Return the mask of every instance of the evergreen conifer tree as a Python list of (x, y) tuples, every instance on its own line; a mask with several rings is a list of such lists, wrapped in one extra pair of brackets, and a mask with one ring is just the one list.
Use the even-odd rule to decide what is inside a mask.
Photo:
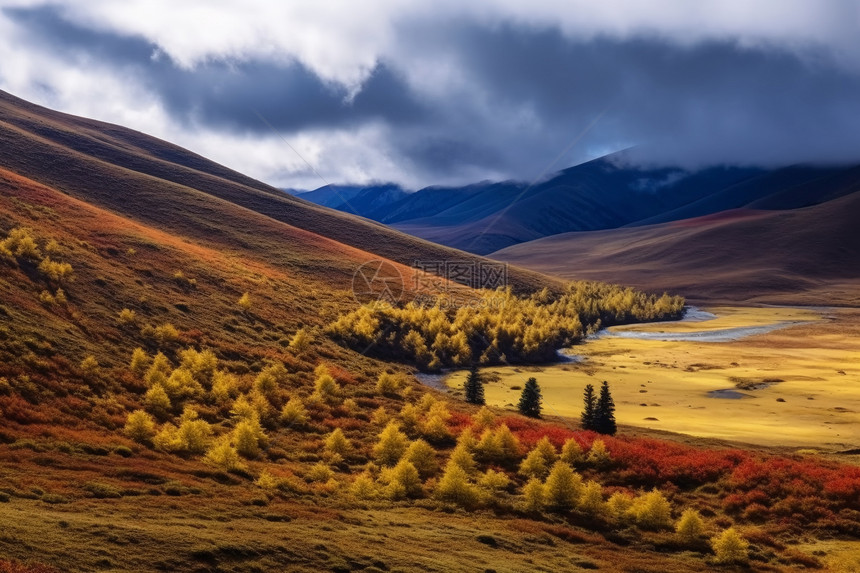
[(597, 401), (595, 411), (594, 430), (602, 434), (612, 435), (616, 434), (617, 428), (614, 413), (615, 407), (608, 384), (605, 380), (601, 386), (600, 395)]
[(485, 404), (484, 390), (482, 381), (476, 364), (473, 364), (466, 380), (464, 387), (466, 401), (473, 404), (481, 405)]
[(520, 413), (530, 417), (539, 418), (541, 413), (541, 393), (536, 378), (529, 378), (524, 387), (521, 396), (518, 406)]
[(592, 384), (588, 384), (585, 388), (584, 395), (584, 409), (581, 416), (581, 421), (583, 429), (588, 430), (595, 430), (596, 397), (594, 393), (594, 388)]

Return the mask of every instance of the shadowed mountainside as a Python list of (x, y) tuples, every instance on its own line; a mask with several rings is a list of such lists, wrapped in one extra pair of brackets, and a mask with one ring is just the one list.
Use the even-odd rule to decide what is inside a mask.
[(392, 193), (384, 186), (362, 189), (362, 200), (331, 200), (341, 188), (344, 196), (357, 192), (354, 188), (326, 187), (299, 196), (306, 199), (383, 222), (416, 236), (478, 254), (485, 254), (516, 244), (560, 233), (602, 230), (630, 226), (638, 226), (697, 217), (732, 209), (760, 209), (783, 210), (813, 205), (839, 197), (854, 190), (860, 167), (793, 166), (771, 170), (735, 167), (717, 167), (691, 172), (675, 168), (648, 169), (625, 166), (623, 152), (565, 169), (546, 180), (531, 184), (516, 182), (483, 183), (457, 188), (431, 187), (410, 194)]

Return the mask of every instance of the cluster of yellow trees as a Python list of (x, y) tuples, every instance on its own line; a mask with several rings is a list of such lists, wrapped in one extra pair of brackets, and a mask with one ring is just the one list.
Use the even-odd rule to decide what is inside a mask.
[[(393, 432), (395, 425), (398, 432), (406, 432), (402, 435), (412, 438), (420, 438), (434, 444), (441, 445), (453, 443), (454, 438), (448, 426), (448, 421), (452, 418), (446, 402), (437, 400), (428, 393), (415, 403), (406, 402), (398, 413), (391, 415), (382, 406), (372, 414), (372, 422), (381, 425), (389, 424), (386, 431)], [(377, 391), (381, 394), (392, 395), (391, 384), (400, 391), (404, 382), (401, 378), (384, 373), (379, 378), (377, 384)]]
[[(161, 346), (165, 346), (175, 342), (180, 338), (180, 331), (171, 323), (164, 323), (160, 325), (155, 325), (147, 323), (140, 324), (140, 334), (146, 338), (153, 340)], [(118, 313), (117, 320), (121, 326), (134, 326), (139, 322), (137, 312), (128, 308), (124, 308)]]
[[(494, 426), (492, 413), (485, 407), (474, 418), (474, 427), (481, 431), (480, 435), (467, 428), (460, 435), (444, 467), (440, 467), (439, 453), (421, 437), (411, 441), (399, 420), (391, 420), (380, 433), (373, 449), (374, 461), (351, 482), (350, 495), (361, 500), (382, 499), (399, 500), (429, 495), (440, 501), (475, 509), (481, 507), (503, 507), (536, 513), (547, 512), (582, 515), (645, 530), (674, 530), (679, 542), (698, 547), (707, 537), (708, 527), (699, 512), (688, 507), (676, 520), (672, 514), (672, 506), (663, 493), (656, 489), (635, 496), (625, 492), (617, 492), (607, 496), (599, 482), (584, 479), (574, 468), (590, 467), (599, 470), (612, 461), (603, 441), (596, 439), (586, 453), (573, 438), (566, 441), (559, 453), (545, 436), (523, 458), (520, 443), (505, 424)], [(746, 560), (748, 544), (732, 527), (715, 535), (710, 541), (718, 562), (741, 562)], [(330, 455), (339, 456), (351, 450), (352, 446), (336, 429), (325, 442)], [(322, 471), (326, 464), (317, 464), (309, 473), (310, 479), (334, 481), (334, 473)], [(520, 488), (502, 468), (514, 468), (525, 483)]]
[(326, 329), (331, 336), (354, 348), (367, 349), (383, 357), (414, 362), (423, 368), (436, 369), (445, 366), (461, 366), (477, 360), (485, 364), (505, 362), (536, 362), (552, 360), (558, 348), (571, 344), (603, 326), (627, 322), (677, 318), (683, 314), (684, 300), (680, 297), (649, 295), (629, 288), (593, 282), (575, 282), (569, 284), (563, 293), (555, 294), (545, 289), (528, 297), (518, 297), (508, 289), (482, 292), (476, 304), (449, 309), (442, 300), (429, 307), (410, 303), (401, 308), (379, 303), (367, 305), (341, 317)]
[[(59, 243), (53, 239), (45, 240), (43, 247), (40, 247), (31, 229), (20, 227), (10, 230), (6, 237), (0, 240), (0, 260), (5, 260), (8, 264), (17, 265), (24, 261), (35, 266), (38, 272), (45, 278), (57, 284), (69, 279), (73, 274), (73, 268), (71, 264), (54, 260), (50, 257), (62, 251)], [(39, 294), (40, 301), (48, 305), (60, 304), (65, 305), (67, 301), (65, 292), (58, 286), (54, 294), (45, 289)]]
[[(454, 436), (448, 424), (452, 416), (447, 403), (427, 393), (390, 414), (381, 405), (370, 417), (380, 430), (374, 445), (356, 444), (338, 427), (325, 436), (322, 458), (303, 472), (304, 480), (323, 492), (335, 492), (347, 483), (350, 496), (363, 500), (404, 500), (426, 497), (472, 509), (484, 507), (538, 513), (548, 512), (587, 517), (648, 530), (673, 530), (680, 541), (697, 547), (706, 539), (709, 528), (699, 513), (689, 508), (676, 520), (669, 500), (657, 489), (634, 496), (625, 492), (606, 493), (599, 482), (585, 479), (579, 471), (585, 468), (598, 472), (613, 462), (605, 443), (595, 439), (586, 452), (573, 437), (557, 449), (545, 436), (526, 453), (516, 435), (485, 406), (472, 417), (472, 425)], [(349, 398), (325, 366), (316, 368), (313, 394), (303, 400), (286, 392), (289, 374), (282, 363), (272, 363), (251, 378), (242, 379), (222, 369), (212, 351), (187, 349), (180, 352), (175, 366), (161, 353), (151, 356), (137, 348), (128, 366), (149, 386), (143, 398), (144, 407), (129, 414), (124, 431), (128, 437), (162, 451), (185, 455), (201, 455), (205, 462), (225, 470), (248, 469), (246, 461), (258, 458), (269, 442), (267, 431), (289, 428), (302, 430), (309, 420), (309, 407), (335, 406), (355, 410), (359, 406)], [(718, 561), (745, 561), (747, 544), (732, 528), (711, 539)], [(409, 394), (402, 376), (383, 372), (375, 384), (379, 395)], [(287, 478), (275, 477), (264, 469), (255, 483), (266, 489), (292, 490), (298, 487)], [(197, 411), (206, 405), (226, 414), (219, 420), (205, 421)], [(341, 473), (350, 465), (371, 459), (353, 479)], [(450, 450), (446, 460), (436, 446)]]
[[(148, 388), (143, 397), (143, 408), (129, 414), (124, 430), (128, 437), (162, 451), (188, 455), (205, 454), (205, 461), (227, 470), (243, 467), (242, 459), (256, 459), (269, 442), (265, 428), (291, 427), (300, 428), (308, 422), (309, 414), (306, 405), (321, 404), (337, 405), (343, 403), (340, 386), (325, 366), (318, 367), (315, 373), (315, 390), (306, 401), (284, 391), (290, 374), (282, 363), (273, 363), (259, 372), (251, 383), (241, 380), (234, 374), (220, 368), (216, 355), (208, 350), (184, 349), (179, 354), (179, 364), (175, 366), (160, 352), (151, 357), (140, 347), (133, 352), (129, 366), (131, 371), (145, 382)], [(226, 413), (224, 424), (216, 426), (200, 418), (194, 404), (206, 404)], [(181, 409), (181, 416), (173, 415)]]

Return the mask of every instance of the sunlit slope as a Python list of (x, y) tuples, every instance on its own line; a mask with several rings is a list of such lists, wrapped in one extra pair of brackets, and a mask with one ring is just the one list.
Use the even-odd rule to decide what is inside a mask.
[[(58, 244), (47, 256), (72, 265), (72, 276), (57, 282), (44, 277), (29, 260), (10, 265), (4, 261), (0, 287), (6, 329), (11, 339), (29, 336), (49, 342), (50, 355), (57, 351), (74, 360), (94, 352), (102, 361), (127, 360), (115, 350), (144, 340), (136, 330), (146, 324), (174, 323), (182, 335), (202, 343), (240, 347), (274, 337), (286, 337), (302, 326), (312, 327), (356, 304), (350, 291), (354, 269), (373, 255), (233, 206), (221, 206), (226, 214), (245, 219), (249, 228), (232, 228), (228, 238), (215, 233), (209, 242), (180, 235), (180, 222), (171, 233), (114, 214), (0, 168), (0, 224), (6, 232), (14, 228), (27, 228), (42, 246), (53, 240)], [(40, 299), (40, 292), (54, 293), (61, 287), (69, 303), (52, 305)], [(117, 315), (124, 307), (137, 313), (136, 325), (121, 325)], [(245, 314), (235, 303), (244, 292), (252, 293), (253, 308)], [(399, 266), (404, 277), (410, 277), (411, 268)]]
[[(54, 112), (0, 92), (0, 166), (85, 201), (164, 230), (177, 231), (204, 241), (233, 241), (234, 229), (253, 229), (246, 210), (407, 265), (417, 261), (463, 260), (478, 261), (477, 257), (406, 235), (377, 223), (314, 205), (228, 169), (179, 147), (125, 128)], [(513, 268), (508, 275), (516, 288), (527, 288), (554, 284), (552, 280), (528, 271)]]

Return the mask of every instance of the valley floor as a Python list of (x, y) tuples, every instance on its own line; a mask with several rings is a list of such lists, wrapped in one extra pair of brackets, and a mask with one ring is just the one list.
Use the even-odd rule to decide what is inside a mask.
[[(582, 393), (586, 384), (598, 385), (604, 380), (609, 381), (617, 408), (618, 423), (703, 437), (724, 439), (766, 446), (782, 446), (829, 451), (842, 451), (860, 448), (860, 310), (769, 307), (718, 307), (704, 309), (716, 315), (716, 319), (618, 327), (571, 349), (575, 361), (543, 366), (517, 366), (486, 368), (488, 403), (513, 409), (527, 378), (536, 377), (543, 393), (546, 414), (578, 418), (582, 408)], [(458, 371), (446, 380), (454, 390), (461, 388), (466, 374)], [(729, 332), (738, 336), (712, 336)], [(754, 334), (745, 338), (744, 329)]]

